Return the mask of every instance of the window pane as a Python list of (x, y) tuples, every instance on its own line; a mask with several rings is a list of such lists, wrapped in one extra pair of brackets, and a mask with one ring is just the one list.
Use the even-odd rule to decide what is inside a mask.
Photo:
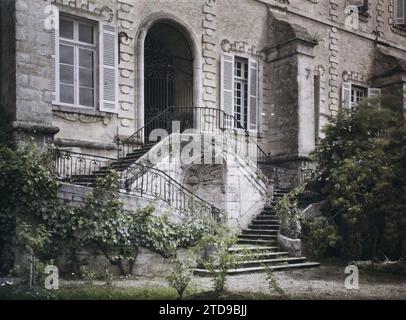
[(93, 107), (94, 103), (94, 99), (93, 90), (94, 89), (80, 88), (79, 95), (79, 101), (80, 105), (84, 106)]
[(79, 85), (84, 87), (93, 88), (94, 81), (93, 80), (93, 70), (80, 68), (79, 73)]
[(94, 56), (92, 51), (80, 49), (79, 52), (79, 63), (80, 67), (90, 68), (94, 68), (93, 57)]
[(74, 37), (74, 25), (73, 21), (65, 20), (61, 19), (60, 22), (60, 37), (69, 39), (73, 39)]
[(80, 23), (79, 26), (79, 41), (88, 43), (92, 44), (94, 43), (93, 34), (93, 27), (89, 25)]
[(70, 85), (66, 85), (62, 84), (60, 86), (60, 101), (63, 103), (74, 104), (74, 87)]
[(72, 66), (60, 65), (60, 79), (61, 83), (74, 85), (74, 67)]
[(63, 45), (61, 45), (60, 48), (60, 62), (64, 64), (74, 65), (74, 48), (69, 46)]

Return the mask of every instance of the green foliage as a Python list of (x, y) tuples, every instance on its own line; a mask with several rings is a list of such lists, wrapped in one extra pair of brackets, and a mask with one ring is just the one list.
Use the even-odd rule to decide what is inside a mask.
[(276, 294), (282, 298), (286, 298), (288, 297), (284, 290), (281, 288), (275, 276), (272, 271), (268, 266), (265, 265), (263, 266), (267, 276), (267, 280), (269, 285), (269, 288), (271, 293), (275, 292)]
[(33, 221), (39, 216), (49, 216), (54, 214), (61, 208), (56, 198), (57, 186), (56, 175), (49, 157), (46, 153), (41, 153), (32, 142), (27, 142), (14, 148), (4, 145), (0, 145), (0, 195), (0, 242), (0, 273), (6, 273), (12, 268), (14, 255), (13, 244), (15, 240), (17, 221), (18, 216), (20, 223), (34, 224)]
[(131, 274), (138, 252), (139, 246), (143, 246), (169, 257), (177, 248), (193, 246), (203, 235), (212, 233), (212, 222), (204, 219), (193, 218), (193, 213), (182, 223), (171, 222), (169, 215), (155, 216), (153, 206), (134, 211), (124, 210), (118, 194), (118, 174), (113, 171), (105, 178), (97, 180), (96, 186), (88, 196), (83, 206), (79, 208), (67, 207), (57, 199), (58, 182), (50, 154), (42, 152), (32, 143), (25, 143), (14, 149), (7, 146), (0, 146), (0, 213), (0, 271), (6, 273), (13, 268), (14, 249), (16, 242), (25, 247), (30, 247), (34, 252), (35, 259), (45, 262), (56, 258), (63, 253), (70, 261), (75, 273), (79, 272), (81, 262), (78, 257), (78, 253), (83, 250), (101, 251), (111, 263), (119, 268), (122, 275)]
[(320, 192), (328, 201), (330, 209), (324, 214), (335, 225), (340, 238), (339, 250), (342, 256), (357, 259), (374, 259), (381, 258), (385, 255), (395, 259), (406, 255), (406, 128), (403, 117), (392, 111), (394, 108), (390, 100), (380, 101), (382, 107), (377, 107), (377, 101), (368, 101), (360, 105), (352, 112), (341, 111), (338, 115), (325, 130), (325, 137), (320, 143), (314, 155), (318, 165), (319, 177), (317, 182), (313, 184), (315, 191)]
[[(229, 234), (228, 230), (219, 229), (216, 234), (204, 236), (194, 250), (204, 250), (205, 254), (203, 258), (200, 262), (210, 273), (212, 275), (214, 283), (214, 293), (218, 296), (222, 295), (225, 291), (226, 284), (228, 276), (228, 271), (231, 269), (237, 268), (242, 260), (236, 255), (232, 254), (229, 250), (237, 241), (237, 238)], [(207, 251), (211, 251), (208, 254)]]
[(305, 241), (309, 252), (317, 259), (324, 257), (329, 250), (330, 249), (335, 249), (338, 245), (340, 240), (335, 226), (329, 223), (325, 217), (318, 217), (312, 220), (308, 220), (304, 221), (303, 228), (303, 232), (305, 236)]
[(81, 266), (80, 269), (80, 274), (86, 285), (93, 285), (94, 281), (95, 281), (97, 276), (96, 272), (95, 272), (87, 267), (88, 266)]
[(304, 219), (301, 208), (299, 207), (299, 203), (298, 196), (303, 193), (305, 189), (305, 185), (301, 185), (289, 193), (284, 196), (277, 204), (275, 209), (282, 233), (286, 236), (292, 238), (299, 238), (302, 232), (302, 224)]
[(190, 266), (186, 263), (181, 261), (177, 258), (173, 262), (173, 268), (171, 272), (166, 276), (166, 280), (171, 287), (177, 291), (179, 300), (182, 300), (184, 296), (184, 293), (191, 282), (193, 277), (193, 273)]
[(380, 263), (375, 263), (372, 261), (356, 261), (351, 264), (355, 265), (361, 270), (369, 272), (382, 273), (395, 274), (402, 275), (406, 275), (406, 261), (399, 261), (393, 262), (387, 261)]

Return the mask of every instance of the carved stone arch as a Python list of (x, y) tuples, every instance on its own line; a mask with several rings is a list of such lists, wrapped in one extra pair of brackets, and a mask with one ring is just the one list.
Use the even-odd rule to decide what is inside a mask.
[(148, 32), (157, 23), (164, 22), (174, 26), (177, 30), (181, 32), (187, 40), (192, 52), (193, 60), (193, 102), (196, 107), (201, 105), (201, 92), (202, 66), (201, 47), (197, 37), (194, 33), (192, 27), (177, 17), (169, 13), (161, 12), (148, 15), (141, 24), (135, 36), (136, 41), (135, 48), (136, 65), (137, 73), (135, 81), (136, 92), (135, 93), (136, 109), (137, 127), (139, 128), (143, 127), (145, 122), (144, 113), (144, 87), (144, 68), (145, 62), (144, 58), (145, 42)]

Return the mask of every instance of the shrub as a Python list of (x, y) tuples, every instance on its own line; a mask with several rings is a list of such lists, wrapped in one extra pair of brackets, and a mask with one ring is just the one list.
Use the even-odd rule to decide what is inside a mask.
[(182, 262), (177, 257), (172, 263), (173, 268), (171, 272), (166, 276), (166, 280), (172, 288), (173, 288), (177, 291), (179, 300), (183, 300), (184, 293), (191, 282), (193, 277), (193, 273), (190, 266), (186, 263)]
[(309, 252), (317, 259), (324, 257), (330, 248), (331, 249), (336, 248), (339, 242), (339, 238), (337, 233), (337, 229), (332, 225), (328, 223), (326, 217), (318, 217), (313, 220), (306, 220), (303, 226), (304, 228), (305, 242)]
[[(315, 186), (319, 186), (318, 191), (328, 200), (329, 208), (325, 213), (326, 218), (334, 222), (340, 237), (339, 249), (342, 256), (354, 259), (369, 259), (376, 260), (387, 256), (395, 260), (406, 255), (406, 127), (403, 117), (393, 111), (395, 107), (390, 99), (379, 101), (367, 101), (359, 105), (352, 111), (341, 111), (325, 129), (325, 138), (321, 140), (314, 155), (318, 165), (319, 177)], [(381, 107), (376, 106), (380, 102)]]
[(228, 250), (237, 242), (237, 238), (229, 234), (227, 230), (222, 229), (217, 231), (217, 234), (204, 237), (194, 249), (207, 251), (207, 249), (211, 250), (210, 254), (206, 254), (200, 262), (210, 273), (212, 275), (214, 283), (214, 293), (218, 296), (224, 293), (228, 276), (229, 269), (237, 268), (242, 260)]

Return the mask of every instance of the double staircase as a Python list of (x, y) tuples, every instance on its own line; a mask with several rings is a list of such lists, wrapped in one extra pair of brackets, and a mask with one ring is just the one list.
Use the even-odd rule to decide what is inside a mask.
[[(277, 220), (275, 208), (276, 204), (284, 195), (288, 193), (288, 190), (279, 188), (274, 190), (274, 194), (273, 201), (270, 207), (265, 208), (251, 223), (238, 237), (237, 244), (228, 249), (231, 254), (235, 255), (238, 267), (228, 270), (228, 275), (234, 275), (258, 272), (263, 272), (267, 268), (273, 271), (281, 271), (285, 270), (318, 267), (320, 264), (316, 262), (308, 262), (306, 257), (292, 257), (289, 252), (282, 249), (278, 242), (278, 235), (280, 227)], [(203, 268), (195, 269), (195, 274), (206, 276), (210, 275), (210, 271)]]
[[(149, 122), (128, 139), (120, 142), (118, 147), (119, 155), (117, 159), (106, 158), (65, 151), (60, 151), (54, 159), (55, 164), (62, 181), (86, 187), (94, 187), (98, 178), (106, 177), (112, 168), (120, 174), (121, 190), (133, 195), (161, 200), (182, 213), (187, 213), (191, 203), (198, 205), (201, 216), (210, 217), (219, 220), (220, 210), (190, 191), (163, 171), (137, 164), (138, 160), (148, 153), (154, 145), (148, 138), (148, 133), (157, 128), (163, 123), (168, 124), (175, 120), (183, 124), (187, 123), (182, 115), (186, 115), (197, 122), (200, 133), (213, 132), (218, 129), (231, 130), (239, 129), (246, 133), (247, 140), (251, 139), (248, 131), (240, 127), (239, 123), (233, 116), (226, 114), (221, 110), (208, 108), (170, 107)], [(266, 267), (272, 270), (283, 270), (297, 268), (318, 267), (318, 263), (307, 262), (306, 257), (293, 257), (285, 250), (281, 249), (278, 240), (279, 227), (275, 209), (276, 204), (289, 190), (278, 188), (273, 192), (273, 203), (262, 211), (239, 236), (237, 244), (229, 249), (230, 253), (242, 259), (238, 268), (229, 270), (229, 274), (240, 274), (264, 271)], [(270, 178), (278, 185), (278, 169), (274, 168), (268, 155), (262, 150), (260, 146), (256, 145), (257, 149), (255, 151), (260, 171), (272, 172)], [(196, 274), (207, 275), (210, 271), (202, 269), (195, 269)], [(260, 167), (265, 164), (266, 170)], [(167, 124), (165, 128), (171, 128)], [(142, 146), (141, 141), (145, 142)]]
[(112, 169), (119, 173), (122, 173), (129, 168), (141, 158), (149, 152), (153, 146), (153, 144), (145, 144), (139, 149), (134, 150), (123, 157), (116, 160), (111, 160), (109, 163), (102, 166), (93, 172), (89, 174), (85, 174), (73, 175), (69, 178), (71, 183), (83, 186), (90, 187), (94, 186), (98, 178), (103, 178), (107, 176)]

